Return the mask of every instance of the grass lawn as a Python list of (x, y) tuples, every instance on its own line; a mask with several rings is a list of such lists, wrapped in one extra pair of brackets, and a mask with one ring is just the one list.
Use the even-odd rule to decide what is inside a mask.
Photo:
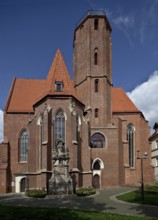
[(157, 205), (158, 207), (158, 185), (147, 185), (146, 187), (145, 185), (144, 196), (144, 201), (142, 201), (141, 196), (141, 191), (139, 190), (134, 191), (121, 195), (117, 196), (117, 199), (122, 200), (128, 202), (143, 204), (153, 205)]
[(132, 216), (128, 216), (116, 214), (104, 213), (96, 212), (92, 212), (77, 210), (66, 209), (52, 208), (29, 207), (26, 207), (0, 206), (0, 220), (5, 220), (3, 219), (10, 220), (14, 219), (17, 220), (39, 220), (37, 219), (44, 220), (94, 220), (154, 220), (155, 218), (142, 217)]

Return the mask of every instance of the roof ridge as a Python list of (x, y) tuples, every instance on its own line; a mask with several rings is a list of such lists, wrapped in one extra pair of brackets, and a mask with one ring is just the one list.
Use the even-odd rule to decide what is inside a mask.
[[(47, 77), (44, 79), (22, 79), (18, 78), (16, 82), (14, 82), (15, 86), (13, 85), (12, 84), (12, 89), (10, 93), (6, 107), (7, 112), (27, 112), (25, 111), (33, 112), (34, 110), (35, 105), (41, 101), (45, 99), (44, 98), (48, 96), (59, 97), (68, 97), (66, 98), (72, 97), (77, 100), (81, 103), (83, 104), (80, 100), (75, 89), (63, 57), (60, 50), (58, 49), (55, 56), (48, 73)], [(63, 81), (62, 89), (60, 91), (56, 90), (56, 86), (55, 85), (56, 81), (58, 82)]]
[[(49, 88), (49, 92), (52, 93), (55, 91), (55, 81), (63, 81), (64, 85), (63, 91), (64, 93), (65, 89), (68, 90), (69, 90), (74, 93), (75, 89), (74, 88), (72, 81), (71, 81), (69, 73), (62, 54), (60, 50), (59, 48), (56, 53), (55, 57), (48, 74), (47, 79), (50, 86)], [(72, 91), (73, 89), (74, 91)]]
[(55, 78), (55, 74), (57, 69), (57, 64), (59, 57), (59, 53), (61, 53), (60, 49), (58, 48), (53, 61), (49, 70), (47, 77), (48, 84), (49, 86), (47, 90), (48, 93), (51, 93), (52, 91), (53, 86)]
[[(69, 95), (73, 96), (80, 101), (76, 91), (73, 85), (73, 83), (71, 79), (66, 65), (62, 54), (59, 48), (56, 53), (50, 68), (46, 79), (46, 84), (39, 96), (36, 103), (46, 96), (49, 95)], [(58, 82), (63, 82), (63, 84), (62, 91), (57, 91), (55, 88), (55, 83)]]
[(8, 96), (6, 104), (4, 108), (4, 111), (7, 112), (11, 99), (11, 98), (13, 94), (14, 87), (16, 82), (16, 78), (15, 75), (12, 81), (10, 90)]
[[(57, 63), (57, 59), (59, 55), (60, 50), (58, 49), (56, 53), (50, 68), (47, 76), (47, 80), (53, 76), (55, 75), (53, 73), (55, 72)], [(53, 75), (52, 76), (52, 74), (53, 74)]]

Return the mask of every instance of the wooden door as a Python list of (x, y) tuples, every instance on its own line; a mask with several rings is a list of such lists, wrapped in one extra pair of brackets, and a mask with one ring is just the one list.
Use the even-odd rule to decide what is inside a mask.
[(100, 188), (100, 179), (99, 175), (94, 175), (93, 178), (93, 187), (96, 188)]

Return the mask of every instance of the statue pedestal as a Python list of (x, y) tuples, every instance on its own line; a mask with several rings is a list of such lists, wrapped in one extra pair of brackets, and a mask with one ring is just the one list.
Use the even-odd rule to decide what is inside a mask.
[(69, 157), (68, 149), (65, 150), (65, 149), (61, 152), (60, 153), (56, 147), (53, 152), (53, 158), (52, 158), (54, 162), (53, 172), (48, 184), (48, 194), (50, 195), (54, 194), (55, 195), (72, 194), (73, 192), (73, 185), (72, 180), (69, 174), (68, 163), (68, 162), (70, 158)]

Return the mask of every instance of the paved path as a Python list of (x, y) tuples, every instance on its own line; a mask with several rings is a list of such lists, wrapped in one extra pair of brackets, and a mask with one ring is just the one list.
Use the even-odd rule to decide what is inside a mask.
[(133, 190), (133, 188), (125, 187), (117, 187), (119, 188), (109, 189), (99, 190), (96, 195), (91, 196), (87, 197), (67, 196), (47, 196), (46, 198), (42, 199), (29, 198), (24, 196), (25, 195), (17, 194), (12, 194), (0, 195), (0, 204), (9, 205), (23, 206), (46, 207), (55, 207), (76, 209), (89, 210), (117, 213), (131, 215), (147, 216), (156, 217), (157, 217), (158, 220), (158, 207), (154, 206), (141, 205), (122, 202), (117, 200), (114, 195), (116, 195)]

